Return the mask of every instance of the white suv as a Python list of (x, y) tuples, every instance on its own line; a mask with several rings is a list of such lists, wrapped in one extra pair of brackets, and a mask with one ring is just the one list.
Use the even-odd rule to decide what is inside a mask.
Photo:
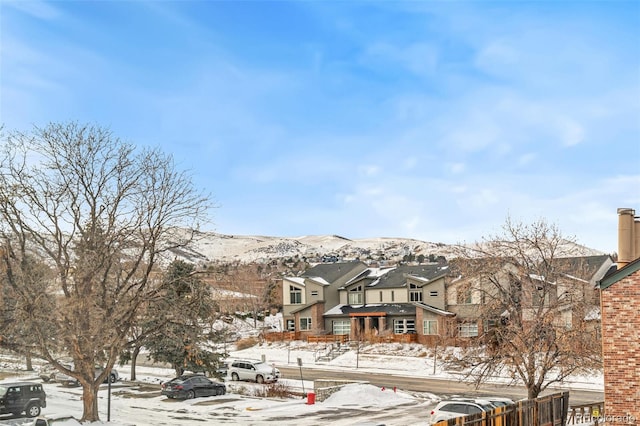
[(484, 400), (477, 400), (460, 398), (441, 401), (431, 412), (430, 424), (432, 425), (440, 421), (469, 415), (493, 410), (496, 407), (488, 401)]
[(236, 360), (231, 363), (228, 373), (233, 381), (243, 380), (253, 381), (260, 383), (276, 382), (280, 377), (280, 371), (273, 365), (269, 365), (265, 362), (254, 360)]

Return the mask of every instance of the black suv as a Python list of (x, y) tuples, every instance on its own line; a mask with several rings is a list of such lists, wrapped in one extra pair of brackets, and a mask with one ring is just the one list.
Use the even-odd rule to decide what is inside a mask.
[(29, 417), (35, 417), (41, 414), (41, 408), (46, 407), (46, 395), (41, 384), (28, 382), (16, 382), (14, 383), (0, 383), (0, 414), (7, 414), (11, 413), (17, 416), (24, 413)]

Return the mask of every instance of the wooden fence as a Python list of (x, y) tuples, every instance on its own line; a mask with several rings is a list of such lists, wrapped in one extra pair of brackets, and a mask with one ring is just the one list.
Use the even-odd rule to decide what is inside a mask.
[(603, 413), (604, 407), (604, 401), (594, 402), (594, 403), (572, 406), (567, 421), (566, 425), (589, 423), (593, 422), (594, 426), (598, 426), (600, 418), (605, 414)]
[(484, 412), (466, 416), (440, 421), (433, 426), (564, 426), (566, 423), (568, 411), (569, 392), (563, 392), (531, 400), (520, 401), (515, 404), (497, 408), (489, 412)]
[(338, 335), (331, 334), (325, 335), (307, 336), (307, 342), (312, 343), (334, 343), (332, 342), (346, 343), (348, 340), (348, 335)]

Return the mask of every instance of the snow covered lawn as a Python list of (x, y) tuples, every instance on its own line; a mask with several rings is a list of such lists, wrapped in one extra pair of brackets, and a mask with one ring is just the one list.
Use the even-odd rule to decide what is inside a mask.
[[(103, 385), (99, 393), (99, 409), (102, 423), (113, 426), (188, 425), (206, 423), (236, 425), (260, 425), (264, 424), (293, 425), (369, 425), (374, 424), (397, 425), (428, 425), (430, 410), (439, 399), (437, 395), (410, 393), (381, 388), (367, 384), (350, 384), (324, 401), (309, 405), (306, 398), (265, 398), (252, 396), (263, 385), (241, 382), (227, 382), (227, 395), (180, 401), (160, 396), (159, 384), (172, 378), (175, 373), (170, 369), (138, 365), (136, 382), (131, 384), (129, 366), (116, 368), (123, 380), (112, 386), (110, 402), (107, 385)], [(424, 354), (424, 346), (413, 344), (383, 344), (370, 346), (360, 351), (349, 351), (328, 362), (315, 363), (316, 355), (327, 349), (324, 344), (308, 344), (303, 342), (259, 344), (248, 349), (230, 352), (230, 359), (239, 358), (262, 359), (280, 366), (296, 366), (299, 357), (305, 368), (321, 368), (341, 371), (354, 369), (357, 363), (359, 371), (378, 372), (382, 370), (400, 375), (456, 379), (456, 375), (443, 370), (440, 364), (436, 362), (436, 374), (433, 373), (433, 357)], [(42, 413), (72, 414), (80, 419), (82, 413), (81, 389), (64, 387), (56, 383), (44, 383), (48, 406)], [(5, 377), (10, 372), (15, 375), (4, 380), (27, 379), (41, 381), (34, 372), (26, 372), (19, 359), (9, 363), (6, 357), (1, 366)], [(602, 390), (602, 377), (576, 377), (565, 385), (570, 388)], [(313, 389), (313, 383), (284, 377), (280, 382), (293, 391), (301, 393), (303, 385), (307, 393)], [(507, 378), (495, 378), (499, 382), (507, 382)], [(107, 424), (109, 404), (111, 421)]]

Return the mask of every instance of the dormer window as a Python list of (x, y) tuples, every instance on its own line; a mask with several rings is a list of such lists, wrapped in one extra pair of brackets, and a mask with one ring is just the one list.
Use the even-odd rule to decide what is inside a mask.
[(349, 290), (348, 297), (348, 303), (351, 305), (359, 305), (363, 304), (362, 284), (358, 286), (353, 288)]

